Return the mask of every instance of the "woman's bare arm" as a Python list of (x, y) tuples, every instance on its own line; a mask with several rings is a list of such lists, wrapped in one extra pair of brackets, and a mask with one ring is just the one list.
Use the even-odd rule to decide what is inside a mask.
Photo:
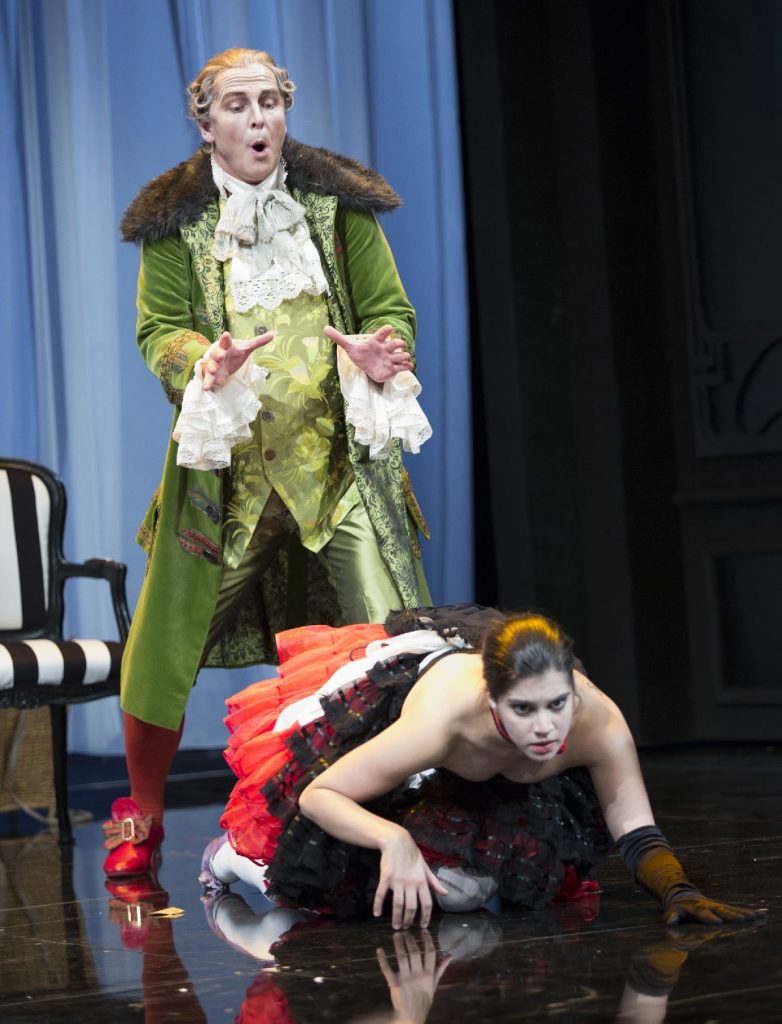
[(473, 658), (466, 661), (457, 655), (446, 658), (431, 667), (408, 696), (399, 719), (378, 735), (342, 757), (317, 777), (301, 794), (300, 807), (303, 813), (332, 835), (347, 842), (378, 849), (389, 831), (400, 828), (358, 806), (391, 791), (412, 775), (444, 764), (461, 734), (460, 721), (474, 707)]
[(405, 715), (377, 736), (344, 756), (315, 779), (301, 794), (299, 807), (303, 813), (330, 834), (343, 841), (381, 851), (380, 880), (373, 907), (375, 915), (379, 917), (387, 893), (393, 893), (393, 927), (410, 926), (420, 906), (422, 927), (428, 924), (432, 906), (430, 888), (445, 895), (445, 890), (426, 865), (410, 835), (404, 828), (365, 809), (361, 804), (387, 793), (419, 771), (438, 766), (447, 756), (451, 743), (448, 717), (441, 704), (437, 708), (425, 700), (414, 714)]
[[(378, 848), (378, 830), (384, 834), (386, 829), (372, 823), (373, 819), (390, 824), (357, 806), (387, 793), (416, 773), (440, 765), (447, 756), (450, 745), (448, 726), (441, 708), (438, 716), (415, 714), (402, 717), (378, 735), (342, 757), (317, 777), (302, 793), (300, 803), (301, 811), (335, 837), (354, 844)], [(340, 796), (346, 798), (335, 803), (334, 815), (324, 808), (332, 802), (322, 800), (320, 794)]]
[(619, 711), (611, 709), (600, 724), (599, 735), (594, 737), (595, 758), (589, 767), (594, 786), (611, 836), (615, 840), (637, 828), (654, 824), (654, 819), (643, 778), (634, 741), (625, 720)]
[(711, 899), (700, 892), (689, 880), (666, 839), (656, 827), (643, 780), (633, 739), (621, 714), (607, 699), (608, 721), (590, 723), (594, 730), (589, 729), (595, 752), (595, 759), (590, 771), (609, 831), (615, 840), (620, 840), (619, 849), (634, 880), (660, 900), (666, 924), (671, 925), (690, 920), (713, 925), (756, 919), (764, 910), (730, 905)]

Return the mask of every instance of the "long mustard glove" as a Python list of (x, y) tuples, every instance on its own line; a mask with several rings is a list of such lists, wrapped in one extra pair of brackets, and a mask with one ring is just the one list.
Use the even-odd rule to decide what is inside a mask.
[(662, 904), (664, 922), (670, 926), (689, 920), (710, 924), (719, 924), (754, 919), (765, 913), (765, 909), (753, 909), (725, 904), (706, 897), (689, 881), (680, 863), (660, 830), (654, 826), (644, 826), (623, 835), (617, 842), (617, 846), (631, 874), (639, 884), (657, 898)]

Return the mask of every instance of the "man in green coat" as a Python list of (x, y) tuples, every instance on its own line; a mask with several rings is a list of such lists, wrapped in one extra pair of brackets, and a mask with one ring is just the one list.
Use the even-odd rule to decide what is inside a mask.
[[(386, 457), (373, 460), (347, 420), (337, 367), (335, 343), (366, 373), (372, 389), (413, 368), (415, 318), (375, 215), (396, 208), (400, 200), (380, 175), (348, 159), (286, 139), (285, 114), (292, 104), (293, 84), (267, 53), (236, 48), (213, 57), (189, 86), (191, 112), (207, 145), (194, 156), (146, 185), (122, 220), (123, 239), (142, 243), (137, 328), (139, 348), (175, 410), (163, 476), (138, 535), (149, 562), (123, 661), (122, 702), (131, 797), (116, 801), (106, 828), (106, 873), (115, 878), (152, 869), (162, 840), (163, 786), (180, 741), (185, 704), (202, 665), (233, 667), (275, 660), (273, 634), (300, 624), (382, 621), (391, 609), (430, 604), (417, 536), (427, 530), (402, 465), (400, 441), (394, 440)], [(228, 431), (226, 461), (186, 463), (185, 440), (195, 437), (206, 452), (215, 448), (201, 414), (188, 412), (188, 396), (219, 395), (223, 411), (259, 365), (266, 373), (258, 416)]]

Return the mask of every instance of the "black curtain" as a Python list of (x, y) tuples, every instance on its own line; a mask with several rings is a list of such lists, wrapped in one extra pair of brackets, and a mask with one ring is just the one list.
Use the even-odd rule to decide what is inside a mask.
[(642, 737), (664, 742), (687, 735), (689, 718), (681, 552), (675, 496), (676, 470), (663, 265), (667, 246), (660, 192), (666, 185), (658, 171), (659, 79), (667, 74), (655, 5), (575, 0), (488, 0), (483, 4), (455, 0), (469, 231), (475, 425), (477, 587), (479, 600), (506, 608), (537, 607), (558, 619), (574, 638), (579, 653), (597, 682), (617, 699)]

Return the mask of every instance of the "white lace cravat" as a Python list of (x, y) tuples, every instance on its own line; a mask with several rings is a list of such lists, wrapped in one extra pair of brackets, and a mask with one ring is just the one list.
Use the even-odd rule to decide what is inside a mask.
[(283, 160), (270, 176), (256, 186), (232, 178), (212, 159), (213, 179), (225, 203), (215, 232), (213, 255), (221, 262), (231, 259), (229, 285), (236, 311), (245, 312), (257, 305), (267, 309), (276, 309), (283, 301), (295, 298), (302, 293), (317, 295), (326, 292), (328, 288), (317, 251), (310, 237), (303, 208), (284, 190), (285, 170)]

